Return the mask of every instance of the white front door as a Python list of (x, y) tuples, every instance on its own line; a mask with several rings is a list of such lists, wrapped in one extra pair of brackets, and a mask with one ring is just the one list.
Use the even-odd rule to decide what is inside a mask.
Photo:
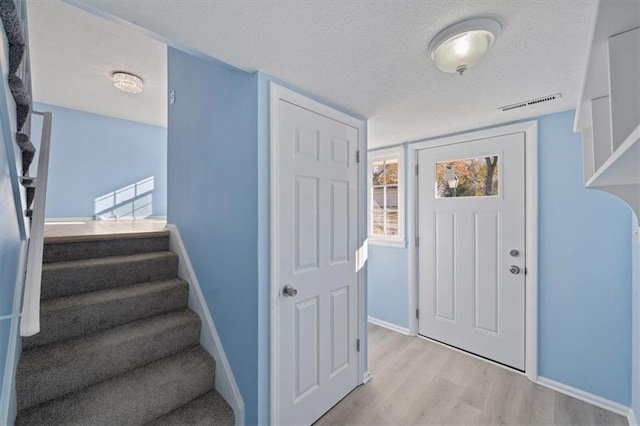
[(419, 218), (419, 333), (425, 336), (521, 370), (525, 364), (525, 140), (524, 132), (421, 150), (419, 154), (418, 198)]
[(358, 146), (358, 129), (280, 99), (277, 105), (278, 138), (275, 142), (277, 161), (275, 172), (277, 182), (277, 212), (275, 238), (277, 258), (274, 285), (278, 288), (276, 326), (278, 355), (275, 375), (277, 399), (275, 420), (284, 425), (310, 425), (360, 383), (358, 379), (358, 281), (355, 258), (358, 240), (358, 166), (355, 159)]

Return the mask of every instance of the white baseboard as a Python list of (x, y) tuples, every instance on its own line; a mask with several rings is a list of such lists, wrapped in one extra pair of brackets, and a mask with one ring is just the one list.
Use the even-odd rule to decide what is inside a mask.
[(388, 329), (405, 335), (409, 335), (409, 329), (375, 318), (370, 316), (368, 316), (368, 322)]
[(629, 425), (630, 426), (638, 426), (637, 418), (636, 418), (634, 410), (631, 408), (630, 408), (628, 413), (627, 418)]
[(630, 408), (624, 405), (601, 397), (590, 393), (544, 377), (538, 377), (537, 383), (540, 385), (598, 407), (623, 416), (628, 417)]
[(179, 255), (178, 276), (190, 284), (189, 299), (189, 307), (199, 315), (202, 321), (201, 338), (201, 345), (216, 359), (216, 369), (215, 384), (217, 392), (227, 401), (234, 411), (236, 425), (244, 425), (244, 405), (243, 400), (213, 321), (194, 270), (176, 225), (167, 224), (167, 228), (170, 232), (170, 250)]
[(363, 375), (363, 379), (362, 384), (366, 384), (370, 381), (371, 381), (373, 377), (372, 376), (371, 372), (367, 370), (368, 371), (365, 371)]

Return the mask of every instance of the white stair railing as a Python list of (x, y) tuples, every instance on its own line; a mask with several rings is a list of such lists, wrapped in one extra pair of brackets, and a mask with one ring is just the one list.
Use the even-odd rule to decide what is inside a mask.
[(41, 112), (33, 111), (32, 114), (43, 116), (43, 122), (36, 179), (31, 179), (35, 187), (35, 191), (31, 221), (31, 228), (28, 251), (23, 303), (21, 326), (20, 330), (21, 336), (31, 336), (40, 332), (40, 303), (44, 234), (45, 213), (51, 133), (52, 112)]

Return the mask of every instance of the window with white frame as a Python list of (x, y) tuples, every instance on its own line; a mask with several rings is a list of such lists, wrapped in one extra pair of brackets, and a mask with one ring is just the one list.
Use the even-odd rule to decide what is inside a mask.
[(369, 198), (369, 241), (374, 244), (378, 243), (388, 245), (405, 247), (404, 228), (404, 153), (402, 147), (389, 149), (369, 152), (368, 166)]

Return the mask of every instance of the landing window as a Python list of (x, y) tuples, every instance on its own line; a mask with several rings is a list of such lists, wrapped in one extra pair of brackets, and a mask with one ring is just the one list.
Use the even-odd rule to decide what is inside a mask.
[(404, 228), (404, 152), (402, 147), (368, 152), (369, 210), (369, 242), (375, 244), (405, 247)]

